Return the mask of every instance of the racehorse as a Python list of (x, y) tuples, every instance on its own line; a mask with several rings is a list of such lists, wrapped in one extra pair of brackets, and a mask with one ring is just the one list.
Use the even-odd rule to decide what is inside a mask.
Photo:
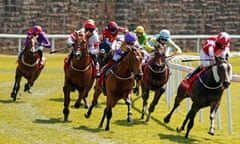
[(169, 69), (166, 63), (166, 58), (164, 48), (160, 43), (159, 45), (155, 46), (154, 55), (144, 67), (144, 74), (143, 78), (141, 82), (142, 94), (143, 103), (142, 114), (141, 118), (143, 119), (146, 111), (147, 105), (147, 101), (149, 97), (149, 92), (150, 90), (154, 91), (154, 97), (152, 102), (148, 110), (149, 111), (146, 121), (149, 121), (151, 113), (153, 112), (160, 98), (165, 91), (166, 90), (167, 82), (169, 78)]
[(87, 96), (94, 82), (94, 80), (96, 76), (96, 69), (90, 56), (89, 51), (88, 53), (87, 43), (85, 39), (81, 39), (79, 35), (76, 32), (76, 38), (74, 42), (73, 55), (73, 57), (70, 62), (69, 66), (64, 68), (65, 76), (65, 80), (63, 88), (64, 96), (64, 107), (63, 111), (64, 117), (64, 121), (68, 121), (69, 110), (68, 108), (70, 101), (70, 92), (76, 89), (78, 90), (79, 95), (77, 100), (75, 103), (75, 108), (79, 108), (81, 104), (81, 100), (83, 99), (85, 104), (85, 108), (88, 108)]
[[(142, 62), (141, 64), (142, 58), (141, 53), (138, 49), (134, 48), (128, 48), (128, 51), (122, 59), (116, 64), (107, 72), (108, 74), (106, 78), (105, 77), (105, 82), (103, 83), (98, 84), (98, 82), (97, 83), (92, 102), (92, 104), (85, 115), (86, 118), (89, 118), (91, 114), (93, 108), (97, 103), (98, 98), (101, 93), (104, 92), (107, 97), (106, 107), (105, 107), (103, 116), (99, 125), (99, 128), (103, 128), (102, 127), (105, 117), (107, 118), (107, 122), (105, 130), (109, 130), (110, 128), (110, 122), (112, 115), (112, 109), (117, 103), (120, 99), (124, 99), (128, 107), (128, 116), (127, 120), (128, 122), (132, 122), (132, 115), (131, 108), (132, 104), (131, 91), (133, 87), (134, 83), (134, 77), (137, 78), (141, 78), (142, 74), (142, 68), (141, 70)], [(97, 80), (99, 81), (100, 79)]]
[(193, 103), (192, 104), (191, 108), (181, 126), (177, 128), (177, 132), (181, 132), (184, 128), (187, 122), (188, 122), (187, 131), (185, 135), (185, 138), (187, 138), (194, 124), (194, 119), (196, 114), (200, 109), (205, 107), (210, 106), (210, 127), (208, 133), (212, 135), (214, 135), (214, 121), (215, 115), (217, 110), (220, 105), (221, 97), (223, 93), (224, 89), (228, 88), (230, 84), (231, 74), (231, 66), (227, 61), (223, 60), (221, 60), (217, 58), (216, 60), (216, 64), (212, 66), (205, 68), (198, 78), (192, 83), (192, 88), (191, 90), (187, 90), (182, 83), (179, 85), (175, 99), (175, 101), (174, 106), (168, 115), (164, 118), (164, 122), (167, 123), (169, 122), (172, 115), (175, 109), (179, 106), (181, 101), (186, 98), (189, 97), (191, 98)]
[(16, 101), (16, 99), (18, 92), (20, 88), (20, 84), (22, 76), (27, 79), (27, 83), (25, 83), (24, 92), (32, 93), (30, 92), (32, 92), (31, 88), (33, 85), (35, 81), (39, 76), (44, 66), (40, 69), (38, 64), (39, 62), (39, 58), (36, 47), (38, 42), (37, 43), (37, 38), (34, 36), (29, 36), (28, 39), (29, 42), (24, 51), (22, 55), (20, 60), (18, 61), (18, 65), (16, 69), (15, 77), (15, 81), (14, 86), (11, 93), (11, 97), (13, 98), (13, 101)]

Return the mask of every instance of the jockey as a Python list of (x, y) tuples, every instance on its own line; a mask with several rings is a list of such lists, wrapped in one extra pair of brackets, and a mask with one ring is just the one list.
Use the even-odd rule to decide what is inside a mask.
[(135, 30), (134, 31), (136, 34), (138, 42), (142, 48), (148, 52), (149, 53), (151, 53), (153, 50), (151, 46), (149, 44), (147, 39), (147, 35), (145, 31), (143, 26), (137, 26)]
[[(77, 31), (79, 33), (83, 32), (85, 33), (85, 37), (87, 41), (88, 45), (89, 52), (95, 64), (97, 69), (99, 69), (99, 65), (97, 61), (97, 55), (99, 52), (99, 37), (97, 32), (97, 28), (94, 21), (91, 19), (90, 19), (85, 22), (84, 27)], [(75, 33), (72, 33), (67, 39), (67, 46), (69, 47), (73, 46), (75, 37)], [(71, 53), (67, 62), (68, 63), (69, 63), (73, 55)]]
[(142, 63), (144, 64), (148, 62), (150, 55), (150, 54), (153, 50), (153, 48), (149, 45), (146, 32), (145, 31), (143, 26), (137, 26), (135, 30), (134, 31), (136, 34), (139, 45), (140, 43), (141, 51), (143, 56), (143, 60)]
[(118, 49), (114, 52), (114, 56), (113, 56), (112, 60), (107, 63), (106, 67), (104, 67), (103, 73), (115, 63), (119, 61), (122, 57), (125, 52), (126, 52), (128, 47), (135, 47), (139, 48), (140, 47), (137, 41), (136, 42), (137, 38), (136, 35), (134, 33), (130, 32), (126, 33), (128, 34), (125, 34), (124, 40)]
[(125, 34), (128, 33), (128, 29), (123, 27), (118, 26), (116, 22), (112, 21), (110, 21), (107, 26), (106, 26), (102, 32), (101, 42), (100, 47), (101, 45), (101, 49), (107, 50), (110, 46), (111, 49), (115, 49), (116, 45), (116, 43), (117, 37), (119, 32), (121, 32)]
[(158, 37), (156, 38), (151, 39), (149, 42), (150, 46), (153, 48), (156, 43), (158, 43), (162, 44), (165, 48), (166, 50), (165, 55), (168, 56), (174, 56), (174, 55), (182, 53), (182, 52), (181, 48), (177, 45), (175, 43), (171, 38), (170, 31), (166, 29), (162, 29), (164, 30), (161, 30)]
[[(224, 32), (220, 32), (217, 36), (209, 37), (203, 46), (200, 52), (200, 59), (203, 59), (202, 64), (196, 68), (193, 72), (190, 73), (186, 76), (187, 84), (191, 85), (191, 81), (192, 82), (198, 77), (192, 77), (196, 74), (199, 73), (202, 69), (203, 68), (208, 67), (214, 64), (215, 62), (214, 58), (217, 57), (221, 57), (226, 58), (225, 54), (228, 55), (229, 55), (230, 51), (230, 40), (231, 42), (230, 36), (228, 33)], [(206, 59), (208, 60), (203, 60)]]
[(20, 60), (22, 56), (26, 49), (26, 47), (28, 44), (28, 39), (27, 39), (29, 36), (37, 36), (38, 45), (37, 46), (37, 50), (39, 57), (39, 68), (42, 68), (43, 64), (42, 58), (43, 56), (43, 51), (42, 53), (43, 47), (47, 48), (51, 48), (51, 44), (48, 39), (45, 33), (42, 29), (41, 26), (37, 25), (36, 25), (34, 26), (29, 30), (28, 30), (27, 34), (27, 38), (26, 37), (25, 44), (25, 48), (19, 55), (18, 59)]

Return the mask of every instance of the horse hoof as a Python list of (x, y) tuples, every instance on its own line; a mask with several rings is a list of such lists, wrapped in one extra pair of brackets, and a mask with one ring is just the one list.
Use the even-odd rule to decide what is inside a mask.
[(86, 109), (90, 108), (89, 107), (87, 103), (84, 107)]
[(149, 122), (150, 118), (149, 114), (146, 119), (146, 122)]
[(132, 123), (133, 122), (132, 118), (128, 118), (127, 121), (127, 122)]
[(89, 118), (91, 116), (87, 113), (84, 114), (85, 118)]
[(210, 130), (209, 128), (208, 134), (213, 135), (214, 135), (214, 129), (212, 127)]
[(28, 91), (28, 93), (32, 94), (30, 93), (32, 93), (32, 89), (30, 88)]
[(179, 134), (182, 130), (181, 128), (177, 127), (176, 130)]
[(169, 118), (165, 117), (164, 120), (165, 123), (169, 123)]
[(144, 119), (144, 115), (143, 116), (142, 114), (141, 119)]
[(74, 107), (76, 108), (80, 108), (80, 104), (79, 103), (75, 103)]

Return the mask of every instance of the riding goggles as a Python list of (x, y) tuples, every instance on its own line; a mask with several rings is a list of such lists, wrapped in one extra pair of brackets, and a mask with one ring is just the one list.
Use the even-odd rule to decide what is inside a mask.
[(85, 31), (87, 32), (90, 31), (88, 32), (93, 32), (95, 30), (92, 28), (85, 28)]

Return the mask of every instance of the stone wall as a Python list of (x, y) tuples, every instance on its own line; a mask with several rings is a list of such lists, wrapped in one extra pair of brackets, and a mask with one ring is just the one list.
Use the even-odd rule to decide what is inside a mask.
[[(178, 34), (186, 35), (195, 34), (215, 34), (221, 31), (225, 31), (231, 34), (239, 34), (240, 30), (240, 12), (239, 10), (240, 4), (238, 0), (171, 0), (96, 0), (47, 0), (43, 1), (37, 0), (0, 0), (0, 24), (1, 22), (0, 33), (15, 34), (25, 34), (29, 28), (36, 24), (41, 25), (48, 34), (70, 34), (74, 28), (80, 28), (86, 20), (90, 18), (95, 20), (100, 32), (105, 26), (108, 20), (115, 20), (119, 25), (127, 27), (132, 30), (138, 25), (143, 25), (145, 28), (148, 34), (157, 34), (163, 28), (168, 28), (173, 35)], [(14, 54), (18, 45), (14, 40), (4, 39), (0, 41), (0, 53), (11, 50)], [(178, 40), (177, 43), (185, 50), (196, 50), (196, 41), (188, 40)], [(235, 39), (232, 43), (231, 48), (237, 50), (239, 49), (240, 42)], [(56, 41), (56, 48), (65, 46), (63, 40)]]

